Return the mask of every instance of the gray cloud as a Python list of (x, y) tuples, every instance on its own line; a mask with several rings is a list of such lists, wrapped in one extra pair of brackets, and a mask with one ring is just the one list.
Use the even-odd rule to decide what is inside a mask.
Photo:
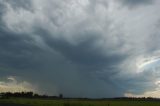
[(11, 6), (15, 9), (21, 9), (21, 8), (29, 10), (31, 9), (32, 5), (31, 1), (29, 0), (25, 1), (27, 0), (20, 0), (22, 1), (17, 0), (13, 1), (11, 0), (2, 0), (3, 3), (10, 3), (8, 4), (13, 5)]
[[(2, 73), (1, 76), (18, 76), (25, 80), (38, 85), (42, 92), (50, 94), (54, 94), (63, 93), (67, 96), (86, 97), (107, 97), (122, 96), (128, 92), (140, 94), (153, 89), (157, 87), (154, 81), (158, 80), (158, 76), (154, 76), (154, 72), (148, 70), (140, 73), (138, 72), (137, 63), (143, 58), (154, 55), (154, 53), (159, 51), (159, 47), (157, 46), (158, 40), (159, 28), (156, 24), (160, 17), (159, 15), (153, 15), (158, 11), (159, 7), (156, 3), (147, 8), (145, 7), (138, 9), (129, 10), (125, 8), (118, 8), (122, 6), (119, 2), (102, 0), (98, 1), (84, 0), (79, 1), (75, 0), (66, 1), (64, 0), (59, 1), (55, 0), (48, 0), (18, 1), (14, 2), (10, 0), (5, 1), (1, 0), (0, 3), (1, 24), (0, 31), (0, 69)], [(128, 5), (134, 5), (143, 4), (143, 2), (149, 3), (148, 0), (133, 1), (129, 0), (124, 0), (123, 2)], [(148, 77), (151, 73), (153, 76)], [(5, 73), (4, 70), (8, 70)]]
[(149, 5), (153, 3), (155, 1), (153, 0), (122, 0), (122, 3), (125, 5), (127, 5), (131, 7), (135, 7), (136, 5), (136, 7), (142, 5)]

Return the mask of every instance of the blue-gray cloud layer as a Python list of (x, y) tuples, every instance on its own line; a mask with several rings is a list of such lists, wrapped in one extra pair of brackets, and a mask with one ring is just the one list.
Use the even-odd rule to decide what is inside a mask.
[[(157, 45), (159, 37), (159, 26), (158, 24), (160, 17), (157, 13), (159, 8), (158, 4), (159, 2), (152, 3), (148, 0), (139, 0), (134, 1), (128, 0), (124, 0), (120, 2), (109, 0), (108, 1), (102, 0), (45, 0), (32, 0), (34, 1), (18, 0), (14, 1), (10, 0), (0, 0), (0, 15), (1, 13), (0, 22), (0, 56), (1, 76), (5, 76), (9, 75), (18, 76), (25, 80), (26, 80), (38, 85), (41, 90), (49, 94), (62, 93), (67, 96), (86, 97), (107, 97), (122, 96), (128, 92), (140, 94), (149, 90), (153, 90), (158, 87), (155, 83), (158, 79), (151, 70), (147, 70), (140, 73), (137, 67), (137, 63), (143, 58), (157, 54), (160, 48)], [(137, 6), (141, 7), (142, 4), (150, 4), (150, 7), (143, 5), (142, 8), (133, 8), (132, 10), (128, 10), (125, 6)]]
[(150, 4), (153, 2), (154, 2), (154, 0), (122, 0), (124, 4), (135, 5), (140, 5), (143, 4), (141, 5)]

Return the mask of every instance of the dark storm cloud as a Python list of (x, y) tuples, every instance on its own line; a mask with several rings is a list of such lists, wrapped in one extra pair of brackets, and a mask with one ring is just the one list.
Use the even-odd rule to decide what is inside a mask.
[[(97, 51), (96, 45), (93, 46), (95, 42), (99, 39), (98, 34), (94, 32), (84, 33), (83, 36), (90, 36), (82, 42), (77, 45), (73, 45), (64, 39), (60, 39), (52, 38), (50, 33), (48, 33), (44, 30), (39, 30), (33, 33), (40, 35), (44, 41), (53, 51), (48, 50), (47, 52), (44, 52), (43, 48), (36, 47), (34, 39), (25, 33), (15, 33), (4, 27), (4, 29), (1, 29), (1, 43), (0, 50), (2, 51), (0, 56), (1, 60), (1, 67), (11, 67), (17, 75), (21, 75), (26, 79), (37, 83), (40, 81), (32, 81), (35, 80), (39, 80), (44, 83), (47, 81), (49, 84), (50, 85), (44, 84), (41, 86), (47, 86), (46, 88), (48, 92), (53, 92), (53, 86), (50, 84), (53, 83), (58, 86), (59, 92), (63, 92), (65, 94), (69, 96), (84, 96), (95, 97), (99, 97), (107, 95), (114, 96), (112, 95), (122, 94), (121, 92), (113, 93), (104, 93), (106, 89), (111, 90), (113, 89), (112, 82), (111, 84), (109, 80), (107, 85), (101, 85), (101, 81), (94, 79), (90, 73), (93, 73), (98, 70), (101, 70), (106, 67), (110, 67), (110, 65), (115, 65), (125, 58), (121, 55), (113, 56), (105, 56), (100, 49)], [(96, 90), (100, 90), (104, 92), (98, 94), (92, 92), (96, 92)], [(97, 88), (95, 88), (94, 83), (95, 84), (103, 87)], [(63, 55), (56, 55), (55, 51)], [(83, 35), (77, 33), (78, 37)], [(8, 72), (8, 74), (13, 74), (12, 72)], [(36, 74), (37, 78), (33, 78)], [(91, 90), (90, 88), (94, 88), (96, 89)], [(65, 84), (64, 80), (68, 82)], [(10, 5), (14, 7), (16, 5)], [(17, 10), (18, 12), (17, 8), (12, 8)], [(27, 77), (33, 77), (28, 79)], [(75, 81), (71, 80), (75, 78)], [(37, 77), (37, 72), (39, 74)], [(43, 79), (40, 77), (43, 76)], [(43, 72), (41, 71), (46, 70)], [(105, 74), (108, 76), (110, 75)], [(71, 86), (74, 85), (74, 87)], [(112, 70), (107, 70), (110, 71)], [(66, 93), (69, 92), (71, 93)]]
[[(6, 1), (0, 0), (0, 11), (1, 17), (0, 26), (0, 66), (3, 71), (3, 67), (7, 67), (10, 71), (6, 71), (5, 75), (17, 75), (30, 82), (38, 84), (42, 91), (51, 94), (63, 93), (67, 96), (86, 97), (107, 97), (122, 96), (127, 92), (131, 92), (139, 94), (156, 87), (153, 80), (154, 76), (147, 77), (148, 75), (154, 73), (147, 71), (137, 74), (136, 60), (142, 55), (146, 55), (151, 53), (151, 48), (155, 47), (154, 51), (158, 50), (154, 44), (151, 46), (145, 47), (146, 42), (150, 41), (148, 38), (153, 30), (148, 29), (148, 25), (154, 26), (153, 19), (158, 20), (151, 13), (155, 12), (155, 7), (151, 7), (152, 12), (146, 13), (145, 8), (139, 17), (134, 17), (138, 10), (135, 10), (135, 14), (130, 12), (130, 10), (125, 10), (117, 9), (116, 5), (113, 5), (116, 1), (94, 0), (83, 0), (79, 1), (73, 0), (67, 2), (64, 0), (59, 1), (55, 0), (48, 0), (44, 1), (40, 0), (29, 1), (23, 0), (19, 1), (7, 0)], [(150, 0), (123, 0), (124, 4), (135, 6), (141, 4), (150, 4)], [(148, 16), (146, 20), (142, 20), (146, 15)], [(125, 20), (122, 18), (126, 16)], [(30, 11), (31, 8), (34, 11)]]
[[(102, 50), (95, 45), (95, 44), (99, 39), (100, 41), (99, 34), (97, 33), (92, 33), (94, 32), (86, 33), (85, 32), (85, 36), (89, 36), (84, 40), (80, 43), (76, 45), (72, 44), (64, 39), (63, 38), (59, 39), (53, 39), (51, 34), (47, 32), (44, 30), (37, 29), (36, 33), (38, 33), (42, 38), (47, 45), (53, 50), (55, 50), (66, 58), (66, 63), (64, 62), (66, 65), (68, 64), (67, 68), (58, 70), (58, 71), (65, 73), (66, 76), (62, 76), (64, 77), (65, 81), (67, 81), (65, 78), (70, 79), (71, 75), (74, 79), (75, 77), (76, 76), (78, 78), (77, 82), (71, 81), (70, 82), (76, 86), (72, 88), (70, 86), (71, 86), (69, 82), (69, 88), (69, 89), (65, 86), (66, 89), (62, 89), (60, 88), (66, 95), (74, 96), (75, 94), (80, 95), (87, 95), (90, 97), (95, 97), (96, 94), (98, 96), (96, 97), (101, 97), (103, 95), (107, 95), (111, 97), (114, 97), (114, 95), (123, 95), (123, 89), (120, 89), (116, 84), (114, 80), (113, 82), (110, 78), (113, 74), (117, 73), (117, 69), (114, 69), (113, 67), (120, 64), (127, 56), (126, 54), (122, 55), (120, 54), (112, 55), (108, 54), (104, 54)], [(98, 76), (97, 75), (96, 71), (100, 71), (99, 72), (103, 71), (104, 70), (106, 71), (105, 76), (105, 81), (104, 81)], [(108, 92), (104, 93), (106, 91), (104, 90), (112, 90), (115, 89), (119, 89), (113, 93), (114, 92)], [(58, 86), (59, 84), (63, 88), (63, 82), (58, 81)], [(100, 91), (98, 90), (104, 91), (103, 93), (101, 91), (99, 94), (92, 92), (96, 92), (97, 90)], [(56, 72), (57, 72), (55, 67), (53, 68), (52, 65), (48, 67), (53, 69)], [(75, 74), (73, 71), (78, 72), (79, 75), (74, 75)], [(55, 75), (52, 74), (46, 74), (51, 77)], [(59, 79), (61, 75), (60, 74), (58, 79), (56, 75), (55, 78), (57, 80)], [(96, 89), (94, 85), (100, 86), (100, 87)], [(70, 73), (70, 76), (66, 75), (66, 73)], [(51, 62), (53, 62), (53, 60), (47, 59)], [(77, 91), (78, 91), (83, 93), (77, 93)], [(112, 49), (108, 49), (109, 52)], [(64, 67), (66, 66), (64, 65), (60, 64)], [(75, 66), (75, 69), (71, 68)], [(69, 91), (71, 92), (67, 93), (68, 89)], [(79, 36), (83, 36), (81, 35), (78, 33)], [(94, 88), (94, 89), (91, 90), (90, 88)], [(104, 85), (100, 85), (102, 84), (102, 81)], [(86, 92), (82, 92), (84, 90)], [(71, 71), (68, 70), (72, 69), (71, 70)], [(54, 56), (53, 59), (55, 58)]]
[[(25, 68), (30, 66), (33, 65), (28, 63), (30, 62), (28, 62), (30, 55), (31, 57), (32, 52), (37, 51), (38, 51), (38, 48), (33, 45), (31, 39), (30, 39), (26, 37), (22, 37), (19, 35), (9, 32), (6, 30), (0, 29), (0, 40), (1, 38), (0, 46), (1, 54), (0, 52), (1, 65), (4, 64), (2, 65), (7, 65), (11, 67), (18, 67), (16, 68), (20, 67)], [(25, 65), (27, 66), (22, 66)]]
[[(46, 44), (52, 48), (60, 52), (61, 53), (70, 60), (72, 61), (70, 62), (74, 62), (78, 64), (90, 66), (96, 66), (100, 65), (105, 66), (103, 65), (111, 66), (112, 64), (116, 65), (117, 64), (121, 61), (125, 59), (126, 55), (118, 55), (118, 53), (115, 57), (115, 55), (106, 56), (109, 54), (104, 54), (101, 48), (97, 48), (96, 45), (94, 45), (99, 39), (98, 34), (95, 35), (95, 33), (90, 32), (90, 34), (86, 33), (86, 36), (90, 36), (77, 45), (74, 45), (68, 42), (64, 39), (52, 39), (51, 36), (44, 36), (43, 38)], [(109, 48), (108, 51), (110, 50)], [(45, 35), (47, 35), (46, 33)], [(81, 36), (80, 34), (79, 36)], [(98, 53), (97, 51), (98, 49)]]

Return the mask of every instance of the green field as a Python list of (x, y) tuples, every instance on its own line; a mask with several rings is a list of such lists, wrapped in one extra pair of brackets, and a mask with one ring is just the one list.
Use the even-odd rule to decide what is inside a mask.
[(160, 101), (123, 101), (125, 100), (113, 101), (97, 100), (70, 100), (55, 100), (39, 99), (28, 99), (16, 98), (12, 99), (14, 98), (10, 99), (0, 99), (0, 103), (8, 103), (19, 104), (23, 104), (33, 106), (160, 106)]

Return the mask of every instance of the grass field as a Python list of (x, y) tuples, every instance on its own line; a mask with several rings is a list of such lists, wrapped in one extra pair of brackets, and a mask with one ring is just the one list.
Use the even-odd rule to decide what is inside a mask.
[(99, 100), (101, 101), (95, 100), (94, 101), (88, 100), (55, 100), (39, 99), (29, 99), (17, 98), (14, 98), (10, 99), (0, 99), (0, 103), (8, 103), (19, 104), (23, 104), (31, 106), (160, 106), (160, 101), (119, 101), (121, 100), (117, 101), (105, 101)]

